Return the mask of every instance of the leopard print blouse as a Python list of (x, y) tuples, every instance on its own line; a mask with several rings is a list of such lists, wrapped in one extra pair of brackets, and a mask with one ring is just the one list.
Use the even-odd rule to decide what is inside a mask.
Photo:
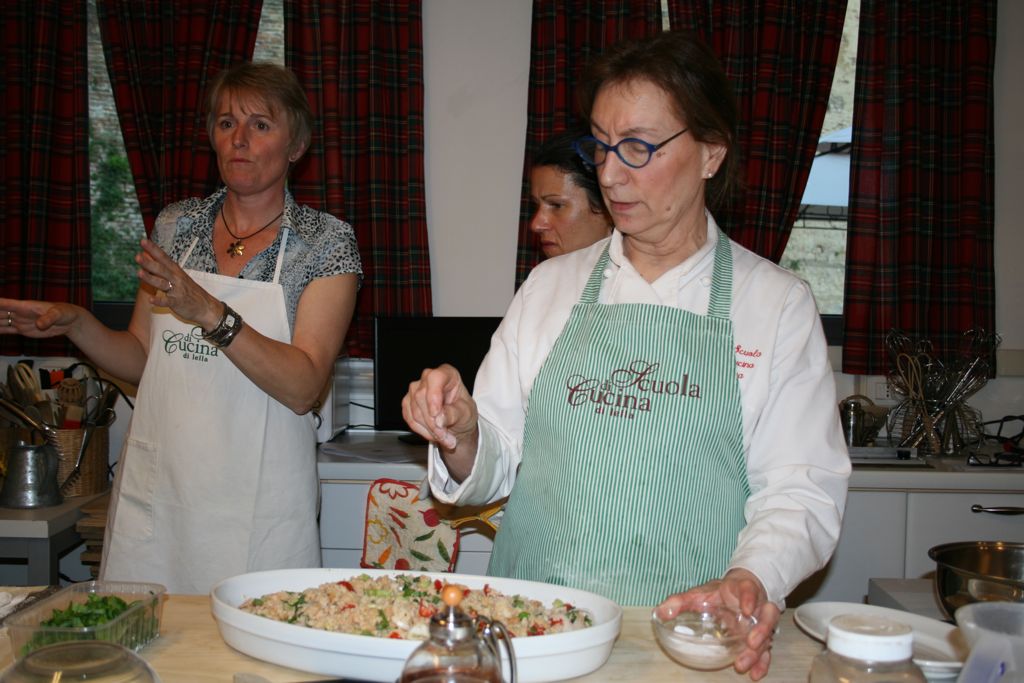
[[(284, 228), (289, 230), (280, 279), (285, 295), (290, 328), (293, 332), (299, 298), (307, 285), (314, 279), (347, 273), (357, 273), (361, 284), (363, 273), (353, 227), (331, 215), (296, 203), (290, 192), (286, 191), (281, 229), (273, 243), (250, 260), (239, 275), (240, 278), (268, 282), (272, 281)], [(197, 237), (199, 238), (186, 263), (181, 264), (184, 268), (217, 274), (217, 264), (212, 245), (213, 226), (226, 194), (226, 187), (205, 198), (191, 198), (167, 206), (156, 219), (151, 239), (178, 263)]]

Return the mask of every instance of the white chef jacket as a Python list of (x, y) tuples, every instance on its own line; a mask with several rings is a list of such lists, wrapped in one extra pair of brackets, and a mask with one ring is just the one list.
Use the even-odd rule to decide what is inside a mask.
[[(834, 379), (815, 301), (807, 283), (773, 263), (732, 242), (733, 262), (732, 320), (743, 417), (743, 440), (751, 495), (745, 506), (746, 527), (740, 534), (729, 568), (745, 568), (760, 578), (770, 600), (780, 604), (793, 588), (828, 561), (838, 540), (851, 466), (838, 417)], [(435, 446), (430, 448), (428, 478), (435, 498), (463, 506), (499, 500), (511, 491), (520, 459), (526, 407), (533, 382), (585, 286), (586, 280), (608, 241), (610, 259), (600, 297), (601, 303), (641, 303), (673, 306), (704, 315), (708, 307), (718, 229), (708, 213), (708, 237), (702, 249), (649, 284), (624, 257), (620, 232), (591, 246), (539, 263), (514, 297), (474, 381), (474, 396), (480, 416), (480, 443), (472, 472), (460, 485), (451, 478)]]

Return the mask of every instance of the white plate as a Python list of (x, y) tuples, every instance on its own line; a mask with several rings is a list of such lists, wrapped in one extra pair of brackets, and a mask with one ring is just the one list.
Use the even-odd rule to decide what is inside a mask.
[(561, 680), (584, 675), (601, 667), (607, 659), (621, 628), (622, 610), (618, 604), (593, 593), (537, 582), (470, 575), (346, 568), (264, 571), (237, 576), (220, 582), (211, 591), (212, 611), (222, 636), (230, 646), (257, 659), (301, 670), (325, 675), (354, 677), (383, 682), (397, 681), (406, 658), (422, 641), (399, 640), (330, 632), (276, 621), (239, 610), (237, 606), (247, 599), (282, 590), (298, 591), (364, 574), (376, 577), (404, 574), (422, 575), (479, 589), (486, 584), (507, 595), (516, 594), (539, 600), (548, 605), (557, 598), (590, 612), (594, 622), (592, 626), (578, 631), (513, 639), (518, 677), (523, 683)]
[(930, 681), (957, 677), (969, 650), (957, 626), (934, 619), (904, 611), (858, 603), (832, 602), (813, 602), (803, 604), (795, 610), (794, 619), (803, 630), (816, 639), (825, 642), (829, 623), (832, 618), (841, 614), (852, 614), (887, 617), (911, 626), (914, 633), (914, 661)]

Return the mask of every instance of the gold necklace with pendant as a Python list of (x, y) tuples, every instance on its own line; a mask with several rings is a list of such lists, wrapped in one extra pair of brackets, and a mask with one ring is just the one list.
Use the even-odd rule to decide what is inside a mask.
[(242, 256), (245, 248), (243, 241), (252, 237), (266, 229), (283, 216), (283, 211), (258, 230), (244, 237), (240, 237), (233, 233), (226, 219), (223, 209), (223, 202), (220, 208), (220, 214), (225, 227), (231, 237), (235, 238), (235, 241), (229, 244), (226, 253), (231, 257)]

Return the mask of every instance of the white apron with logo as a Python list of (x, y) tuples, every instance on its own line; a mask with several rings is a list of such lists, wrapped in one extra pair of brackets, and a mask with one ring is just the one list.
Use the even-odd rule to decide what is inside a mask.
[[(153, 308), (150, 326), (150, 350), (114, 484), (101, 568), (102, 579), (161, 583), (172, 593), (206, 593), (221, 579), (255, 570), (321, 566), (317, 524), (318, 490), (315, 431), (311, 414), (299, 416), (257, 387), (220, 350), (201, 339), (202, 329), (177, 318), (166, 308)], [(284, 228), (273, 282), (260, 282), (195, 271), (186, 271), (199, 285), (237, 311), (247, 324), (267, 337), (286, 343), (291, 340), (283, 290), (278, 282), (288, 231)], [(191, 247), (179, 262), (186, 263)]]

